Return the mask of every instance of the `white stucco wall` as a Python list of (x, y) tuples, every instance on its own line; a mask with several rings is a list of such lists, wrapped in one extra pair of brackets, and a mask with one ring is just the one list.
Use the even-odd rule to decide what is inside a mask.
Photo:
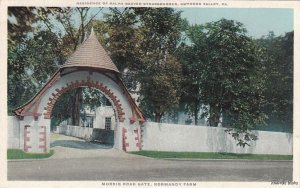
[(59, 126), (57, 127), (57, 131), (58, 133), (67, 135), (76, 137), (85, 139), (89, 139), (91, 137), (93, 130), (93, 128), (84, 127), (68, 125), (62, 125), (64, 126)]
[[(231, 136), (224, 132), (225, 128), (217, 127), (194, 126), (188, 125), (166, 124), (147, 122), (142, 127), (142, 150), (171, 151), (181, 151), (204, 152), (219, 152), (242, 153), (265, 154), (274, 154), (291, 155), (293, 152), (293, 135), (289, 133), (258, 131), (255, 132), (259, 139), (251, 142), (249, 147), (247, 146), (244, 148), (237, 146), (235, 141)], [(16, 116), (8, 116), (8, 148), (18, 148), (23, 149), (24, 143), (24, 125), (31, 125), (30, 130), (30, 134), (37, 134), (33, 136), (29, 143), (32, 146), (31, 151), (40, 151), (37, 144), (33, 144), (33, 142), (39, 143), (38, 140), (33, 139), (39, 139), (40, 126), (38, 125), (39, 121), (35, 121), (30, 117), (25, 116), (23, 120), (19, 121)], [(127, 132), (126, 136), (127, 138), (126, 142), (129, 143), (129, 147), (127, 147), (127, 151), (132, 151), (136, 150), (135, 144), (137, 143), (135, 139), (136, 135), (133, 131), (137, 129), (140, 131), (138, 124), (124, 125), (124, 123), (120, 123), (116, 128), (115, 133), (115, 148), (122, 149), (122, 127), (126, 128)], [(60, 133), (88, 139), (92, 133), (92, 129), (81, 127), (60, 126)], [(50, 143), (50, 138), (47, 136), (47, 144)], [(40, 125), (44, 125), (49, 122), (45, 122)], [(42, 118), (40, 119), (44, 121), (49, 121)], [(48, 136), (50, 129), (47, 128)]]
[(7, 129), (8, 133), (8, 148), (13, 149), (19, 149), (20, 147), (20, 125), (18, 120), (16, 116), (8, 116), (8, 125)]
[(250, 146), (241, 147), (236, 145), (236, 141), (228, 133), (224, 132), (225, 128), (217, 127), (194, 126), (188, 125), (166, 124), (147, 122), (143, 125), (142, 140), (143, 150), (168, 151), (179, 151), (202, 152), (218, 152), (241, 153), (264, 154), (271, 154), (292, 155), (293, 151), (292, 134), (276, 132), (256, 131), (255, 132), (259, 139), (250, 143)]
[(106, 117), (110, 117), (111, 119), (111, 130), (115, 130), (116, 122), (115, 114), (112, 106), (101, 106), (96, 109), (96, 115), (93, 128), (105, 129), (105, 119)]

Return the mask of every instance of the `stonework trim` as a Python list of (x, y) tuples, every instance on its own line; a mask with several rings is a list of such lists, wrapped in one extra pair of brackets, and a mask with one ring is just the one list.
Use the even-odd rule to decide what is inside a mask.
[(125, 142), (127, 141), (127, 135), (126, 137), (127, 129), (123, 127), (122, 130), (122, 147), (123, 151), (127, 152), (127, 148), (129, 147), (129, 143)]
[(138, 147), (140, 151), (142, 147), (142, 146), (140, 138), (139, 129), (140, 128), (136, 128), (134, 131), (134, 132), (136, 135), (135, 139), (136, 141), (136, 147)]
[(28, 128), (31, 127), (29, 125), (25, 125), (24, 130), (24, 151), (27, 152), (28, 152), (31, 147), (28, 143), (30, 140), (30, 134), (29, 136), (30, 132)]
[(41, 100), (42, 97), (47, 90), (55, 83), (60, 79), (60, 74), (58, 70), (52, 77), (37, 94), (30, 100), (22, 106), (18, 108), (14, 111), (16, 115), (21, 116), (31, 116), (31, 115), (35, 117), (42, 115), (42, 114), (37, 112), (39, 104), (40, 104)]
[(46, 130), (46, 126), (40, 126), (41, 130), (42, 129), (39, 133), (40, 138), (39, 139), (40, 144), (39, 147), (39, 148), (44, 150), (43, 151), (45, 154), (47, 151), (47, 143), (46, 138), (47, 134)]
[(118, 76), (116, 83), (122, 88), (123, 88), (125, 96), (126, 96), (128, 100), (131, 107), (132, 112), (132, 116), (134, 113), (135, 110), (136, 114), (138, 117), (136, 118), (133, 116), (130, 119), (131, 124), (133, 124), (136, 120), (141, 123), (144, 123), (145, 121), (144, 115), (143, 114), (141, 110), (137, 105), (134, 100), (131, 96), (128, 90), (120, 78)]
[(62, 94), (72, 89), (75, 89), (81, 87), (85, 87), (94, 88), (100, 90), (106, 96), (110, 98), (114, 106), (116, 111), (116, 115), (119, 121), (120, 122), (124, 122), (125, 118), (124, 117), (125, 114), (123, 110), (122, 106), (120, 102), (112, 91), (106, 86), (102, 83), (100, 83), (97, 81), (95, 82), (88, 77), (87, 80), (80, 80), (82, 81), (77, 80), (74, 82), (67, 83), (65, 86), (59, 89), (55, 89), (56, 92), (52, 93), (48, 103), (46, 107), (45, 108), (46, 112), (43, 114), (45, 119), (50, 119), (51, 117), (52, 110), (55, 104)]

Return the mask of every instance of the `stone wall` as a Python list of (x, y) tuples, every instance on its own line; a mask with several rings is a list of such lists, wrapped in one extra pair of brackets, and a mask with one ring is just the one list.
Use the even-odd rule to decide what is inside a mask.
[(241, 153), (264, 154), (272, 154), (291, 155), (293, 152), (292, 145), (293, 147), (293, 135), (289, 133), (272, 132), (262, 131), (255, 131), (255, 132), (259, 139), (255, 141), (250, 142), (250, 146), (241, 147), (236, 145), (236, 141), (229, 134), (225, 132), (225, 128), (217, 127), (196, 126), (188, 125), (166, 124), (147, 122), (142, 126), (142, 150), (169, 151), (177, 151), (200, 152), (218, 152)]

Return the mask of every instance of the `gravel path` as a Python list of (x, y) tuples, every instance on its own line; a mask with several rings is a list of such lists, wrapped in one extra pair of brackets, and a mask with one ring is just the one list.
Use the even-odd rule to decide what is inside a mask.
[(64, 135), (60, 134), (51, 133), (51, 140), (50, 147), (55, 151), (54, 155), (49, 158), (54, 159), (77, 158), (97, 158), (101, 157), (124, 158), (140, 158), (143, 156), (139, 156), (128, 154), (120, 150), (114, 149), (112, 145), (103, 144), (95, 143), (88, 142), (82, 139)]

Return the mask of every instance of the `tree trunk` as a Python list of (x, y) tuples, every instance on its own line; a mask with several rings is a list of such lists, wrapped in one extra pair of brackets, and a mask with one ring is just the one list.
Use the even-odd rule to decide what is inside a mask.
[(195, 125), (199, 124), (198, 123), (198, 117), (199, 109), (199, 105), (198, 100), (195, 104), (194, 113), (194, 115)]
[(72, 103), (72, 112), (71, 117), (72, 121), (72, 125), (79, 126), (80, 124), (80, 106), (82, 94), (82, 88), (76, 88), (74, 92), (72, 98), (73, 98)]
[(81, 100), (82, 88), (77, 88), (76, 90), (75, 105), (75, 125), (78, 126), (80, 125), (80, 106)]
[(218, 104), (210, 104), (209, 111), (209, 126), (216, 127), (218, 126), (220, 119), (221, 112), (220, 114), (220, 112), (221, 110)]
[(155, 111), (155, 122), (156, 122), (160, 123), (160, 121), (161, 123), (162, 113), (156, 113)]
[(71, 105), (71, 115), (70, 113), (71, 121), (71, 125), (75, 125), (75, 102), (76, 94), (74, 90), (71, 94), (71, 99), (70, 103), (71, 101), (70, 107)]

